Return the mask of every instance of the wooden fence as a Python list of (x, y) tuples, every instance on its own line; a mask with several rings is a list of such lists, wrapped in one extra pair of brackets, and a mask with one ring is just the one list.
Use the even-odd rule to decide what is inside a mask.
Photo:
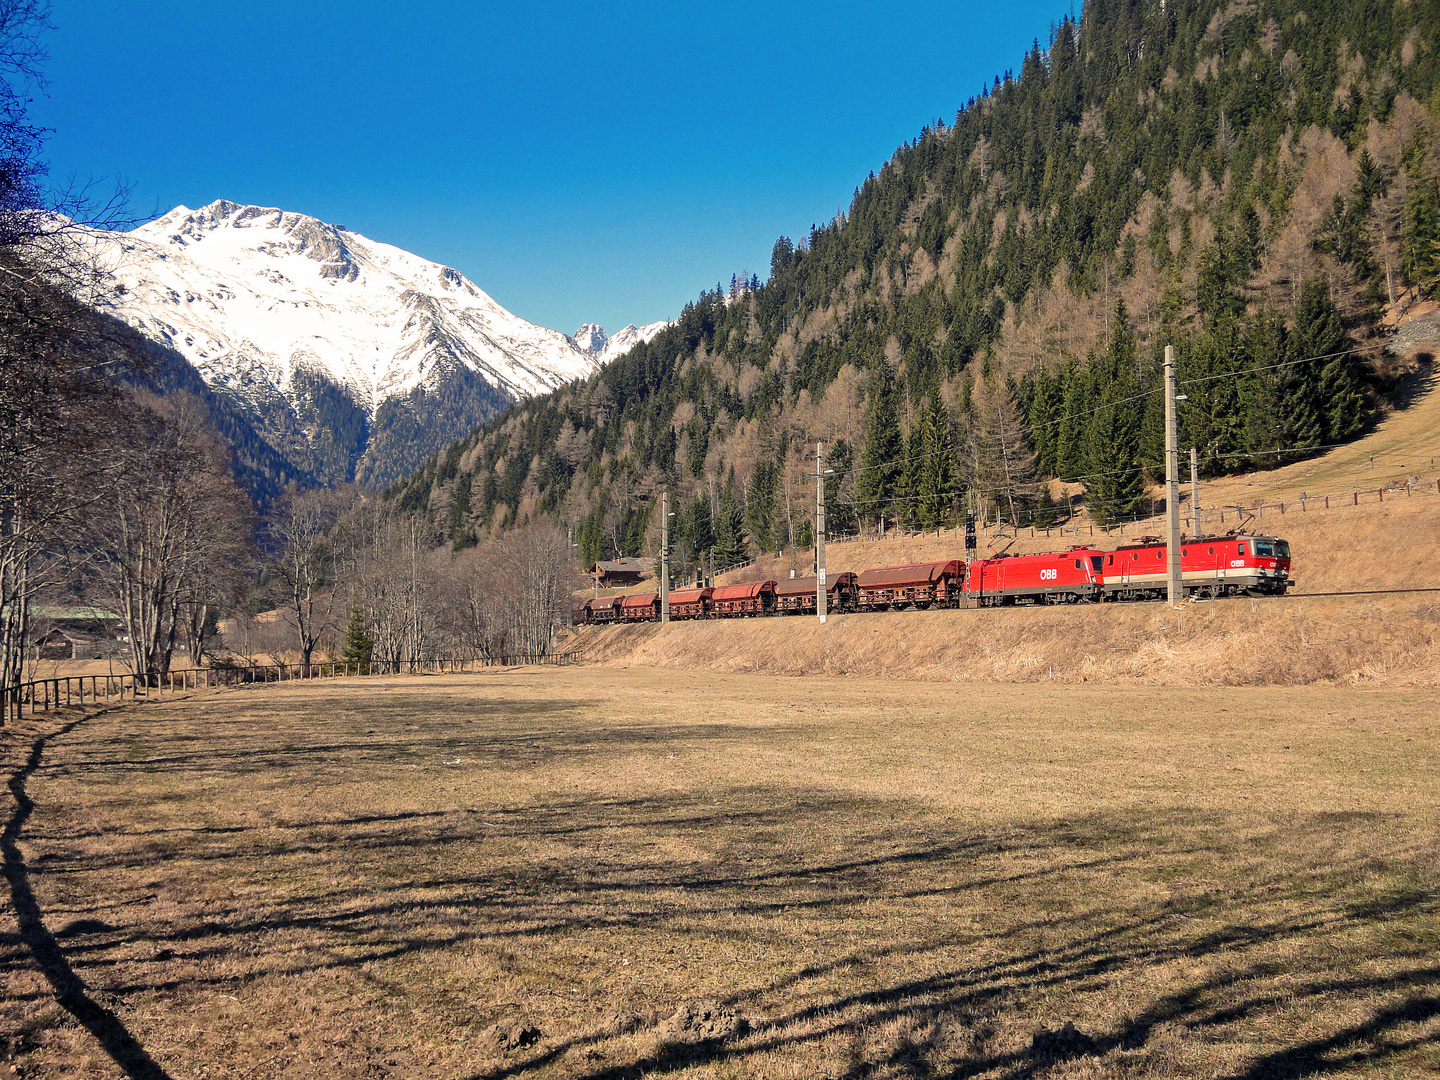
[(164, 673), (130, 673), (58, 676), (21, 683), (3, 689), (5, 708), (0, 718), (20, 719), (28, 706), (30, 714), (70, 705), (83, 705), (114, 700), (145, 700), (162, 695), (210, 687), (263, 684), (313, 679), (408, 674), (464, 673), (494, 667), (532, 665), (571, 666), (583, 661), (582, 651), (558, 653), (462, 658), (428, 658), (402, 661), (340, 662), (281, 664), (220, 665), (212, 667), (177, 669)]

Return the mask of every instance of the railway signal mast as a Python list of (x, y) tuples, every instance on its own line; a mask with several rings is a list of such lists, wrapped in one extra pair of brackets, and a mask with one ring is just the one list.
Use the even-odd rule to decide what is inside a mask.
[(1203, 535), (1201, 519), (1201, 511), (1199, 497), (1197, 448), (1192, 447), (1190, 451), (1190, 471), (1192, 494), (1192, 536), (1196, 541)]
[(816, 610), (819, 623), (824, 624), (827, 620), (827, 601), (828, 591), (825, 561), (825, 531), (826, 527), (824, 489), (824, 477), (834, 471), (823, 469), (823, 442), (817, 442), (817, 485), (815, 539), (816, 595)]
[(1180, 519), (1178, 502), (1179, 480), (1178, 442), (1176, 416), (1176, 387), (1173, 346), (1166, 345), (1164, 360), (1166, 500), (1167, 508), (1167, 602), (1172, 607), (1181, 602), (1184, 596), (1180, 544)]
[(660, 621), (664, 623), (670, 622), (669, 585), (669, 522), (670, 514), (669, 510), (668, 489), (662, 493), (661, 571), (659, 585)]

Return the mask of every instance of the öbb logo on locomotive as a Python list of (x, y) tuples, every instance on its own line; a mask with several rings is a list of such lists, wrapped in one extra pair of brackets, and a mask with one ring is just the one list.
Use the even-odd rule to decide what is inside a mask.
[[(1083, 544), (1061, 551), (1027, 555), (999, 554), (966, 562), (961, 559), (829, 574), (823, 580), (830, 612), (871, 611), (1152, 600), (1166, 597), (1168, 580), (1167, 546), (1156, 537), (1142, 537), (1136, 543), (1105, 551)], [(1186, 539), (1181, 544), (1181, 574), (1185, 595), (1204, 597), (1284, 595), (1295, 583), (1291, 576), (1291, 553), (1288, 541), (1272, 536), (1229, 534)], [(812, 577), (673, 590), (669, 596), (672, 620), (815, 613), (819, 580)], [(658, 621), (661, 613), (658, 592), (593, 597), (572, 612), (574, 625)]]

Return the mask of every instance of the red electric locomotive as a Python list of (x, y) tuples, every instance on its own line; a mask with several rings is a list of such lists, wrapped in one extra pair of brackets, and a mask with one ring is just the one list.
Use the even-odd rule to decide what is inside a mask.
[(980, 606), (1021, 603), (1066, 603), (1099, 601), (1103, 593), (1103, 553), (1087, 546), (1076, 546), (1068, 551), (1030, 555), (1002, 555), (969, 563), (965, 587), (965, 595)]
[[(1283, 595), (1294, 583), (1290, 577), (1291, 557), (1288, 541), (1270, 536), (1235, 535), (1185, 539), (1181, 546), (1182, 581), (1186, 595), (1218, 596), (1233, 595)], [(1157, 538), (1147, 537), (1137, 544), (1125, 546), (1105, 554), (1104, 589), (1106, 598), (1118, 600), (1165, 598), (1168, 586), (1167, 546)]]

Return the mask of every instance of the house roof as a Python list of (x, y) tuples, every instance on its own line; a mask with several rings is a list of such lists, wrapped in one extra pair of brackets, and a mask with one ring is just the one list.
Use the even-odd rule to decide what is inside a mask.
[(603, 561), (597, 561), (595, 565), (595, 571), (603, 573), (642, 573), (646, 567), (643, 561), (637, 558), (630, 558), (626, 557), (615, 560)]
[(115, 613), (96, 607), (87, 607), (81, 606), (71, 607), (44, 605), (37, 605), (32, 608), (32, 617), (56, 620), (118, 620), (122, 617)]

